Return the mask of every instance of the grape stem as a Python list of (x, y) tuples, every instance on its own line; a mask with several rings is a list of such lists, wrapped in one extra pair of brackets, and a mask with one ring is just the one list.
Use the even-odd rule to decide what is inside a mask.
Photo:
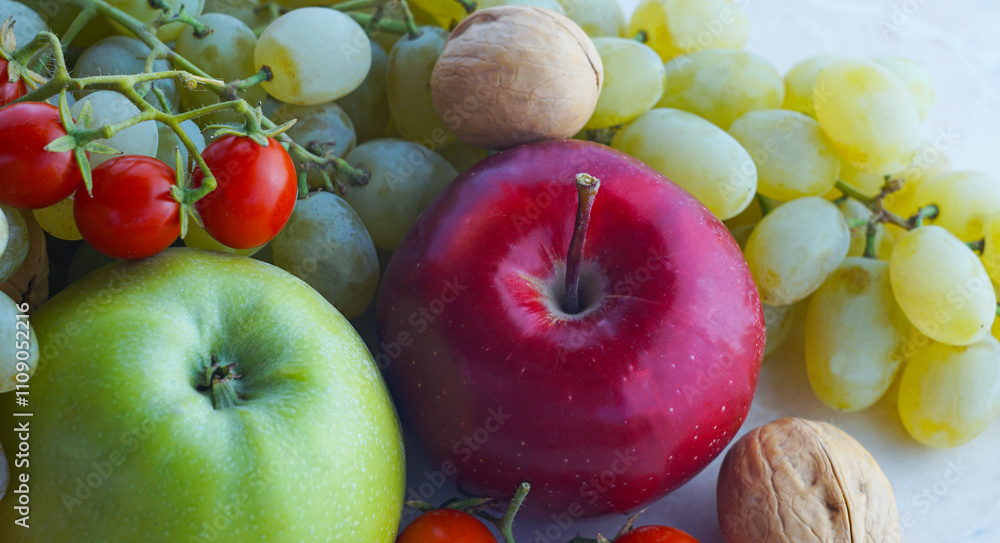
[(887, 178), (887, 181), (877, 195), (873, 197), (867, 196), (851, 185), (841, 180), (837, 180), (835, 187), (848, 197), (858, 201), (870, 209), (873, 214), (872, 221), (876, 223), (885, 223), (892, 224), (906, 230), (911, 230), (923, 226), (924, 220), (936, 218), (939, 213), (938, 207), (932, 204), (920, 209), (912, 217), (904, 218), (887, 210), (884, 206), (883, 201), (886, 196), (897, 191), (902, 187), (903, 181)]

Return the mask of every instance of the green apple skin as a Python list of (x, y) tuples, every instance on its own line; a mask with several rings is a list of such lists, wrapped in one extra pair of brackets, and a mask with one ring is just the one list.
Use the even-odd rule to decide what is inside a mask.
[[(305, 283), (274, 266), (243, 257), (193, 249), (172, 249), (144, 261), (112, 263), (69, 287), (31, 316), (42, 349), (39, 367), (30, 384), (30, 530), (15, 525), (18, 476), (26, 470), (15, 468), (16, 437), (10, 432), (16, 422), (12, 394), (2, 396), (2, 435), (11, 465), (11, 489), (0, 505), (0, 541), (42, 543), (289, 543), (345, 541), (369, 543), (391, 543), (395, 539), (405, 484), (404, 450), (397, 414), (371, 355), (348, 321)], [(215, 409), (210, 392), (199, 392), (213, 357), (221, 363), (238, 362), (235, 389), (242, 404)]]

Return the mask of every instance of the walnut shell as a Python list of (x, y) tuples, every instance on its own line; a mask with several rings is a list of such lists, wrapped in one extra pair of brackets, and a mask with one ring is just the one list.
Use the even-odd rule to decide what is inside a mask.
[(434, 69), (431, 83), (435, 107), (447, 126), (464, 142), (481, 148), (500, 149), (537, 141), (568, 138), (580, 131), (594, 112), (604, 79), (603, 66), (595, 46), (578, 25), (566, 17), (547, 9), (513, 4), (475, 12), (457, 26), (448, 40)]
[(7, 281), (0, 284), (0, 291), (6, 294), (19, 304), (25, 302), (29, 303), (30, 311), (34, 311), (49, 298), (49, 263), (46, 248), (46, 242), (44, 232), (30, 211), (20, 211), (29, 231), (29, 248), (26, 258), (20, 267)]
[(890, 483), (868, 451), (849, 435), (831, 424), (785, 417), (750, 431), (732, 447), (724, 459), (718, 481), (717, 498), (718, 515), (722, 531), (728, 543), (893, 543), (901, 540), (897, 508)]

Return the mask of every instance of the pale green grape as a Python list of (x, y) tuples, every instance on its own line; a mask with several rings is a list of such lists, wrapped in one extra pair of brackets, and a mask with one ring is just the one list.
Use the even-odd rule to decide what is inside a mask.
[(750, 111), (764, 109), (776, 109), (781, 106), (784, 96), (784, 84), (776, 69), (764, 58), (749, 52), (719, 49), (703, 51), (675, 58), (665, 65), (664, 94), (658, 105), (662, 107), (671, 107), (695, 113), (725, 129), (737, 118)]
[(329, 192), (319, 192), (298, 201), (288, 223), (271, 244), (275, 264), (302, 279), (322, 295), (348, 319), (357, 318), (370, 305), (375, 295), (379, 278), (379, 265), (374, 244), (360, 217), (343, 199)]
[[(18, 383), (24, 384), (24, 378), (16, 379), (19, 373), (25, 374), (29, 377), (35, 372), (39, 358), (39, 347), (37, 338), (29, 320), (17, 317), (24, 316), (13, 299), (0, 292), (0, 393), (8, 392), (14, 390)], [(16, 348), (20, 345), (27, 348)]]
[[(848, 198), (839, 203), (838, 206), (851, 228), (851, 244), (847, 256), (863, 256), (867, 238), (867, 223), (873, 215), (870, 209), (856, 200)], [(893, 248), (898, 239), (904, 231), (896, 226), (880, 223), (876, 226), (875, 243), (875, 256), (880, 259), (889, 260)], [(851, 226), (851, 221), (865, 222), (856, 226)]]
[[(983, 231), (984, 249), (981, 256), (981, 260), (988, 274), (995, 285), (1000, 283), (1000, 214), (987, 221)], [(1000, 324), (1000, 319), (998, 319), (996, 324)]]
[(7, 241), (3, 250), (0, 254), (0, 284), (8, 280), (20, 267), (26, 258), (30, 245), (29, 231), (22, 215), (18, 210), (6, 206), (0, 205), (2, 211), (6, 221), (7, 229)]
[[(144, 23), (148, 23), (163, 15), (163, 11), (151, 6), (148, 0), (108, 0), (109, 4), (121, 10)], [(182, 6), (187, 14), (196, 17), (200, 15), (204, 7), (205, 0), (166, 0), (171, 13), (177, 13)], [(157, 31), (157, 37), (163, 41), (168, 42), (176, 40), (185, 27), (183, 23), (172, 23), (160, 27)], [(116, 22), (111, 21), (111, 25), (122, 34), (131, 35), (128, 31)]]
[(774, 352), (784, 344), (788, 339), (795, 322), (798, 318), (803, 304), (800, 303), (789, 306), (776, 307), (767, 305), (763, 306), (766, 330), (766, 338), (764, 355), (768, 356)]
[(756, 164), (758, 173), (758, 193), (771, 198), (786, 201), (805, 196), (821, 196), (831, 189), (838, 178), (840, 167), (838, 156), (817, 122), (806, 115), (786, 110), (759, 110), (750, 112), (735, 120), (730, 127), (729, 133), (747, 149)]
[(390, 117), (387, 95), (387, 89), (388, 55), (385, 49), (376, 42), (371, 41), (372, 59), (371, 69), (365, 79), (359, 87), (346, 96), (336, 102), (350, 117), (356, 132), (357, 142), (363, 142), (383, 136)]
[[(335, 103), (331, 102), (326, 104), (313, 106), (299, 106), (286, 104), (278, 108), (271, 117), (279, 125), (293, 119), (298, 120), (286, 133), (295, 141), (319, 155), (343, 158), (355, 147), (357, 140), (353, 124), (349, 116)], [(323, 187), (323, 179), (320, 171), (316, 168), (310, 168), (307, 174), (309, 184), (313, 187)], [(299, 169), (304, 165), (293, 155), (293, 161)], [(332, 166), (327, 169), (329, 174), (333, 174)]]
[(421, 36), (417, 38), (402, 37), (393, 47), (389, 54), (387, 89), (388, 102), (394, 127), (402, 138), (420, 143), (427, 147), (436, 148), (450, 144), (455, 138), (439, 116), (434, 105), (430, 85), (433, 69), (448, 37), (448, 32), (436, 27), (423, 27)]
[(643, 114), (617, 134), (613, 141), (612, 146), (646, 163), (682, 187), (694, 196), (720, 219), (729, 219), (739, 214), (753, 201), (757, 186), (757, 170), (750, 155), (733, 137), (717, 126), (696, 115), (675, 109), (657, 108)]
[(645, 32), (648, 44), (656, 51), (665, 62), (677, 56), (707, 49), (741, 49), (749, 37), (749, 18), (743, 7), (744, 3), (731, 0), (644, 0), (633, 13), (625, 36), (633, 37), (640, 32)]
[(72, 241), (84, 239), (75, 222), (73, 207), (74, 203), (74, 194), (48, 207), (34, 210), (33, 214), (36, 220), (43, 230), (55, 238)]
[(48, 26), (38, 12), (25, 4), (11, 0), (0, 0), (0, 24), (4, 23), (8, 18), (12, 18), (15, 22), (12, 28), (18, 46), (22, 46), (28, 43), (34, 38), (37, 33), (49, 30)]
[(493, 7), (512, 5), (519, 5), (539, 7), (548, 9), (556, 12), (561, 15), (565, 15), (565, 13), (559, 1), (560, 0), (476, 0), (479, 10), (485, 9)]
[(819, 74), (824, 68), (841, 58), (834, 55), (818, 55), (809, 58), (794, 66), (784, 77), (785, 91), (784, 101), (781, 108), (796, 111), (815, 118), (815, 110), (813, 102), (817, 79)]
[(363, 28), (349, 16), (337, 10), (317, 7), (298, 9), (281, 16), (266, 28), (259, 38), (254, 55), (256, 73), (263, 65), (272, 69), (273, 80), (263, 83), (265, 91), (283, 102), (299, 105), (316, 105), (332, 101), (347, 95), (362, 83), (369, 71), (372, 57), (370, 41)]
[(625, 123), (654, 107), (663, 95), (664, 71), (663, 64), (655, 52), (645, 45), (634, 40), (614, 37), (601, 37), (592, 39), (605, 68), (604, 72), (605, 78), (594, 113), (585, 126), (586, 129), (603, 128)]
[[(158, 124), (158, 148), (155, 157), (175, 169), (176, 164), (175, 149), (180, 150), (183, 167), (187, 169), (189, 152), (171, 128), (162, 124)], [(201, 153), (206, 147), (206, 142), (199, 126), (191, 120), (180, 122), (181, 129)]]
[(995, 215), (1000, 214), (1000, 181), (988, 174), (975, 171), (954, 171), (935, 175), (919, 183), (913, 196), (913, 205), (918, 209), (932, 204), (938, 206), (939, 214), (930, 222), (947, 229), (964, 241), (973, 241), (981, 239), (985, 222)]
[(790, 305), (811, 295), (843, 261), (850, 247), (850, 231), (840, 211), (831, 203), (819, 197), (806, 197), (789, 202), (773, 210), (763, 218), (748, 240), (745, 253), (748, 265), (760, 292), (763, 303), (775, 306)]
[[(83, 10), (74, 4), (57, 0), (16, 0), (21, 4), (30, 7), (45, 22), (52, 32), (59, 36), (63, 36), (73, 22)], [(105, 18), (98, 17), (90, 21), (73, 40), (71, 46), (85, 48), (108, 36), (115, 32)], [(23, 23), (19, 22), (14, 26), (19, 46), (28, 43), (21, 40), (21, 30), (27, 34), (30, 30), (26, 28), (19, 28)], [(7, 16), (3, 7), (0, 7), (0, 21), (5, 20)], [(0, 0), (0, 6), (9, 4), (11, 0)]]
[(805, 355), (807, 374), (813, 390), (822, 402), (833, 408), (845, 411), (857, 411), (871, 406), (883, 396), (891, 384), (902, 361), (902, 351), (911, 326), (895, 301), (890, 282), (889, 264), (885, 261), (859, 257), (848, 257), (810, 298), (805, 325)]
[[(141, 41), (135, 38), (123, 36), (114, 36), (101, 40), (84, 51), (78, 60), (73, 71), (74, 77), (88, 77), (102, 75), (129, 75), (140, 74), (145, 71), (146, 58), (150, 55), (151, 49)], [(153, 86), (160, 89), (170, 104), (172, 110), (176, 110), (180, 102), (177, 82), (173, 79), (165, 79), (154, 82)], [(165, 59), (154, 62), (154, 70), (159, 72), (171, 70), (171, 66)], [(150, 95), (150, 102), (159, 107), (159, 102)]]
[(448, 161), (460, 174), (488, 156), (490, 151), (469, 145), (459, 140), (438, 149), (435, 151)]
[[(258, 71), (253, 58), (258, 40), (252, 29), (233, 16), (217, 13), (210, 13), (200, 16), (198, 20), (213, 30), (206, 37), (197, 37), (192, 27), (186, 27), (177, 40), (175, 47), (176, 52), (189, 60), (216, 78), (228, 82), (245, 79), (254, 75)], [(195, 89), (181, 89), (181, 100), (186, 108), (193, 109), (214, 104), (219, 102), (219, 96), (201, 86)], [(264, 101), (267, 95), (262, 86), (258, 85), (238, 94), (254, 106)], [(234, 122), (240, 120), (236, 112), (227, 112), (228, 115), (211, 115), (204, 118), (206, 123)]]
[(580, 26), (589, 37), (624, 37), (626, 30), (626, 21), (624, 13), (619, 3), (615, 0), (558, 0), (566, 15)]
[[(98, 91), (83, 97), (71, 107), (72, 117), (78, 118), (85, 104), (90, 103), (92, 107), (92, 119), (89, 127), (95, 127), (122, 122), (139, 114), (139, 109), (124, 96), (114, 91)], [(109, 139), (96, 141), (128, 155), (139, 155), (155, 157), (158, 149), (158, 134), (157, 123), (153, 121), (145, 121), (122, 130)], [(89, 157), (92, 168), (116, 156), (90, 153)]]
[(934, 84), (928, 71), (918, 64), (904, 58), (896, 57), (884, 57), (873, 60), (889, 70), (902, 80), (909, 90), (921, 119), (926, 118), (932, 108), (935, 97)]
[(921, 348), (904, 369), (899, 387), (898, 404), (899, 415), (908, 433), (920, 443), (934, 447), (954, 447), (966, 443), (981, 433), (1000, 413), (1000, 343), (991, 335), (966, 347), (957, 347), (936, 343)]
[(843, 158), (860, 170), (877, 174), (887, 174), (901, 170), (909, 165), (919, 142), (919, 116), (908, 89), (899, 78), (885, 68), (872, 62), (853, 60), (841, 60), (827, 66), (819, 74), (814, 95), (814, 103), (818, 121)]
[(944, 228), (934, 225), (917, 228), (903, 235), (895, 245), (890, 260), (892, 285), (897, 300), (904, 313), (918, 330), (934, 340), (951, 345), (969, 345), (981, 339), (988, 333), (995, 320), (997, 299), (986, 270), (976, 254), (964, 243)]
[(356, 147), (345, 159), (353, 166), (369, 168), (372, 177), (364, 186), (358, 186), (345, 179), (340, 180), (345, 184), (344, 197), (358, 214), (370, 233), (376, 247), (390, 251), (395, 250), (406, 233), (426, 206), (457, 175), (457, 171), (445, 159), (419, 144), (395, 139), (386, 138), (367, 142)]
[(249, 257), (255, 255), (264, 248), (267, 244), (258, 247), (247, 249), (236, 249), (228, 247), (220, 243), (209, 235), (206, 230), (191, 220), (188, 224), (188, 229), (183, 241), (185, 246), (199, 249), (212, 250)]

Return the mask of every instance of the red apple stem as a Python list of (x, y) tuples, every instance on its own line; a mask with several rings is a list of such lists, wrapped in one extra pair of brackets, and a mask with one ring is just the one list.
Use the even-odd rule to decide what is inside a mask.
[(600, 186), (600, 180), (585, 173), (579, 173), (576, 177), (576, 184), (578, 195), (578, 206), (576, 219), (567, 258), (566, 271), (566, 287), (565, 308), (569, 313), (574, 314), (580, 312), (579, 288), (580, 272), (586, 235), (595, 198)]

